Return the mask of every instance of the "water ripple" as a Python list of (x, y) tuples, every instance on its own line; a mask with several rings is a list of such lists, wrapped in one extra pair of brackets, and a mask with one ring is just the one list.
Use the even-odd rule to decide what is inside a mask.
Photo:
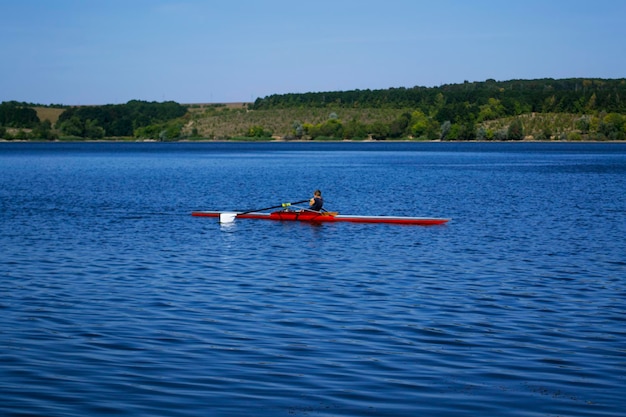
[[(124, 152), (83, 151), (68, 156), (45, 146), (18, 156), (0, 152), (0, 200), (6, 215), (0, 226), (0, 335), (1, 415), (92, 416), (236, 416), (240, 415), (399, 416), (409, 415), (592, 416), (619, 415), (624, 408), (626, 263), (623, 254), (625, 169), (603, 169), (604, 158), (611, 167), (624, 165), (624, 151), (587, 153), (582, 145), (567, 152), (434, 152), (421, 149), (374, 151), (267, 150), (261, 146), (239, 158), (241, 148), (215, 149), (191, 144), (174, 149), (154, 144), (155, 153), (129, 144)], [(425, 228), (346, 224), (315, 225), (241, 221), (226, 225), (189, 216), (190, 207), (201, 208), (209, 201), (217, 207), (246, 206), (264, 189), (291, 195), (308, 188), (319, 181), (332, 205), (354, 212), (369, 211), (450, 215), (455, 219), (445, 227)], [(320, 160), (329, 179), (311, 178), (306, 161)], [(270, 167), (280, 165), (290, 172), (288, 183)], [(386, 202), (371, 206), (382, 195)]]

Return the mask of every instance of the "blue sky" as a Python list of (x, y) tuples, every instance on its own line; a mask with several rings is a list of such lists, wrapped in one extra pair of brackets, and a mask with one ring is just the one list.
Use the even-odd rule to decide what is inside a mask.
[(529, 0), (522, 2), (498, 0), (198, 0), (28, 0), (2, 1), (0, 5), (0, 101), (14, 100), (47, 104), (100, 104), (123, 103), (133, 99), (153, 101), (173, 100), (182, 103), (251, 101), (272, 94), (439, 85), (467, 81), (579, 77), (626, 78), (626, 0)]

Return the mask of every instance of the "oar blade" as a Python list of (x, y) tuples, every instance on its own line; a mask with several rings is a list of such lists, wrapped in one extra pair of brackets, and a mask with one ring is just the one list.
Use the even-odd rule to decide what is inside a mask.
[(233, 223), (237, 215), (237, 213), (233, 212), (223, 212), (225, 213), (220, 213), (219, 220), (220, 223)]
[(290, 203), (283, 203), (280, 205), (268, 207), (262, 209), (252, 210), (241, 212), (226, 212), (220, 213), (219, 218), (220, 223), (233, 223), (237, 215), (241, 215), (259, 211), (263, 211), (271, 209), (280, 208), (286, 208), (294, 204), (299, 204), (305, 202), (309, 200), (303, 200), (298, 202)]

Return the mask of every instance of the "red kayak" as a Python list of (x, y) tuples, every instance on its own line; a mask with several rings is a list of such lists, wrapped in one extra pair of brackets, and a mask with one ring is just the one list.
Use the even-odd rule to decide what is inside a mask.
[(369, 216), (347, 215), (340, 215), (334, 212), (291, 211), (283, 211), (285, 210), (268, 213), (255, 212), (241, 213), (227, 213), (215, 211), (196, 211), (192, 212), (192, 216), (201, 217), (213, 217), (222, 219), (226, 218), (228, 222), (234, 220), (234, 218), (284, 221), (297, 221), (317, 223), (330, 222), (375, 223), (417, 225), (427, 226), (430, 225), (440, 225), (449, 221), (449, 219), (420, 217), (386, 216)]

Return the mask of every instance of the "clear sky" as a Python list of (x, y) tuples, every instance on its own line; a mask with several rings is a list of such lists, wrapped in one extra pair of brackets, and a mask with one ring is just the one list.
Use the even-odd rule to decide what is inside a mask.
[(46, 104), (121, 104), (133, 99), (152, 101), (172, 100), (183, 103), (251, 101), (271, 94), (426, 86), (473, 81), (571, 77), (626, 78), (626, 0), (295, 0), (0, 0), (0, 101), (14, 100)]

